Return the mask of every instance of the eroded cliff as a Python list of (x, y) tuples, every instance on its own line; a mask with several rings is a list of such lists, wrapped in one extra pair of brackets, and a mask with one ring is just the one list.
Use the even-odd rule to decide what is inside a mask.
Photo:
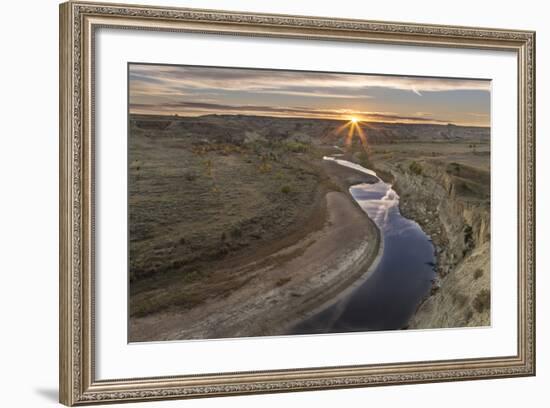
[(479, 326), (490, 325), (490, 177), (489, 170), (467, 164), (434, 158), (407, 162), (387, 160), (376, 164), (388, 178), (393, 178), (394, 188), (400, 195), (401, 211), (403, 215), (418, 222), (433, 241), (437, 260), (437, 277), (432, 283), (431, 294), (419, 306), (416, 313), (409, 323), (409, 328), (429, 328)]

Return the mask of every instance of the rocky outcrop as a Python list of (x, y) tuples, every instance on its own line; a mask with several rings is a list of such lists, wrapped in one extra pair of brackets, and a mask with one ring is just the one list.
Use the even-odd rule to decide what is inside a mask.
[(456, 163), (446, 163), (433, 160), (426, 160), (406, 167), (402, 164), (394, 166), (390, 163), (381, 164), (382, 170), (390, 174), (394, 182), (393, 188), (400, 194), (401, 211), (403, 215), (418, 222), (433, 241), (437, 260), (437, 278), (433, 281), (431, 293), (419, 306), (416, 313), (409, 323), (409, 328), (428, 328), (482, 326), (490, 324), (490, 201), (488, 195), (490, 183), (488, 173), (474, 168)]

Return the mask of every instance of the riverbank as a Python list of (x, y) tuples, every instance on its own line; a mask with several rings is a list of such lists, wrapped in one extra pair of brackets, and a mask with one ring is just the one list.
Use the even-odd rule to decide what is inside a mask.
[[(321, 169), (339, 191), (324, 191), (317, 210), (311, 214), (311, 225), (316, 226), (305, 235), (285, 238), (284, 244), (273, 242), (270, 248), (277, 248), (270, 253), (259, 251), (241, 263), (228, 263), (211, 277), (190, 283), (186, 290), (192, 291), (193, 285), (213, 288), (211, 293), (224, 294), (209, 297), (196, 306), (179, 310), (167, 310), (141, 317), (135, 316), (130, 318), (129, 341), (148, 341), (269, 335), (284, 335), (297, 322), (351, 286), (364, 275), (379, 253), (380, 238), (378, 230), (353, 199), (348, 191), (349, 185), (376, 181), (374, 177), (325, 161)], [(219, 289), (220, 284), (227, 288), (222, 293)]]
[[(477, 327), (490, 325), (490, 165), (488, 152), (478, 151), (474, 153), (468, 150), (468, 145), (457, 144), (424, 146), (394, 145), (379, 147), (379, 153), (373, 157), (377, 165), (393, 182), (394, 188), (400, 196), (400, 211), (405, 217), (415, 220), (430, 237), (434, 245), (436, 260), (435, 268), (437, 275), (433, 281), (431, 291), (420, 303), (407, 325), (408, 329), (420, 329), (454, 327)], [(411, 166), (411, 156), (415, 157), (415, 166)]]

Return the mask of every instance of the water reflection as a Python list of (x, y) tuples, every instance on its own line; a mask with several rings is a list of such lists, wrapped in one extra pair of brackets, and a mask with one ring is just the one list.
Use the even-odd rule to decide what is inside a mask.
[[(297, 334), (328, 333), (357, 331), (401, 329), (405, 326), (421, 300), (430, 290), (432, 279), (436, 276), (433, 267), (435, 262), (434, 249), (430, 240), (417, 223), (402, 216), (399, 210), (399, 196), (389, 185), (380, 180), (374, 184), (362, 184), (351, 187), (350, 192), (359, 205), (376, 224), (381, 232), (383, 244), (383, 252), (379, 262), (369, 278), (348, 295), (295, 327), (293, 333)], [(333, 158), (327, 158), (347, 167), (351, 167), (372, 175), (377, 175), (372, 171), (356, 164)]]

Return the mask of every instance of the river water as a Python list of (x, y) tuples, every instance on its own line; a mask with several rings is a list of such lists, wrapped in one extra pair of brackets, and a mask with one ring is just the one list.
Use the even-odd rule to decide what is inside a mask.
[[(370, 277), (348, 294), (329, 306), (310, 317), (293, 328), (293, 334), (335, 333), (359, 331), (392, 330), (404, 328), (414, 313), (419, 302), (430, 292), (431, 280), (435, 278), (434, 266), (435, 262), (434, 248), (430, 239), (416, 222), (401, 216), (399, 209), (399, 196), (390, 185), (379, 179), (375, 184), (361, 184), (350, 187), (350, 192), (353, 197), (370, 218), (374, 221), (381, 233), (382, 254)], [(372, 175), (377, 174), (357, 164), (333, 157), (325, 157), (325, 160), (334, 160), (339, 164)]]

